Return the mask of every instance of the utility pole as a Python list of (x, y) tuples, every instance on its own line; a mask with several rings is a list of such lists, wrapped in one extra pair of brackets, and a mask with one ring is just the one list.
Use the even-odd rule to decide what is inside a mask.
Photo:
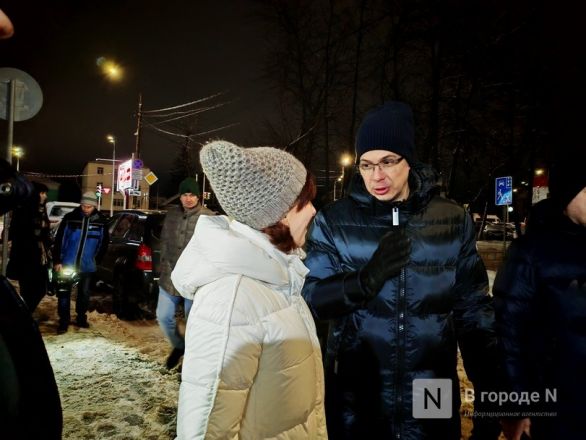
[[(16, 79), (10, 79), (7, 84), (6, 113), (8, 124), (6, 150), (6, 159), (8, 163), (11, 163), (12, 158), (13, 136), (13, 128), (15, 117)], [(9, 230), (11, 217), (10, 212), (4, 213), (3, 222), (3, 227), (2, 236), (3, 240), (2, 249), (2, 255), (1, 274), (5, 276), (8, 262), (8, 252)]]
[(138, 107), (137, 116), (137, 128), (135, 134), (136, 138), (135, 151), (134, 158), (139, 159), (140, 157), (140, 149), (141, 135), (142, 113), (142, 108), (143, 104), (142, 99), (142, 93), (139, 93)]

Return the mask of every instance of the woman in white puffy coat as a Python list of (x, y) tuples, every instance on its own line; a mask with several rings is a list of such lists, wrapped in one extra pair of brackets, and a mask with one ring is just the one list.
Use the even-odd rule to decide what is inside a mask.
[(266, 147), (244, 149), (224, 141), (216, 141), (204, 146), (200, 155), (202, 165), (223, 208), (229, 216), (201, 217), (191, 240), (172, 273), (172, 282), (182, 295), (194, 301), (187, 323), (185, 352), (179, 400), (177, 435), (179, 439), (327, 439), (324, 410), (324, 390), (321, 353), (312, 316), (300, 293), (308, 270), (301, 261), (307, 226), (316, 212), (310, 200), (315, 196), (315, 185), (302, 164), (285, 151)]

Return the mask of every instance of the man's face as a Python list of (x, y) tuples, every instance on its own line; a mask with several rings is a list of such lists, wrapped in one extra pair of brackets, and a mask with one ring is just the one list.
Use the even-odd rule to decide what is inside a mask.
[(180, 200), (182, 205), (184, 209), (192, 209), (197, 206), (197, 205), (199, 201), (199, 197), (196, 195), (192, 193), (184, 193), (180, 195)]
[(95, 208), (93, 205), (83, 204), (81, 204), (80, 207), (83, 214), (87, 217), (91, 215), (94, 212)]
[(586, 188), (585, 186), (568, 205), (565, 212), (568, 217), (575, 223), (586, 227)]
[(47, 192), (40, 192), (39, 194), (40, 204), (44, 204), (47, 199)]
[[(410, 167), (406, 160), (402, 159), (398, 154), (387, 150), (373, 150), (365, 153), (360, 157), (359, 167), (361, 175), (364, 181), (367, 191), (377, 199), (383, 201), (399, 201), (407, 199), (409, 192), (408, 179)], [(394, 164), (397, 160), (401, 160), (399, 162)]]

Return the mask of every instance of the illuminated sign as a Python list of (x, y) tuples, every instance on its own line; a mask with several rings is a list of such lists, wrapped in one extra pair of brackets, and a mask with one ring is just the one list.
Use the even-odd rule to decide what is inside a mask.
[(127, 189), (132, 187), (132, 160), (127, 160), (119, 165), (117, 183), (118, 181), (118, 190), (123, 191)]

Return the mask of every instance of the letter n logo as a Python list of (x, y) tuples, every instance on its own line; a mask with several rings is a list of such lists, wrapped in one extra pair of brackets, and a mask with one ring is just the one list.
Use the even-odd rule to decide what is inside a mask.
[(452, 417), (452, 379), (415, 379), (413, 382), (413, 399), (412, 414), (415, 419), (446, 419)]

